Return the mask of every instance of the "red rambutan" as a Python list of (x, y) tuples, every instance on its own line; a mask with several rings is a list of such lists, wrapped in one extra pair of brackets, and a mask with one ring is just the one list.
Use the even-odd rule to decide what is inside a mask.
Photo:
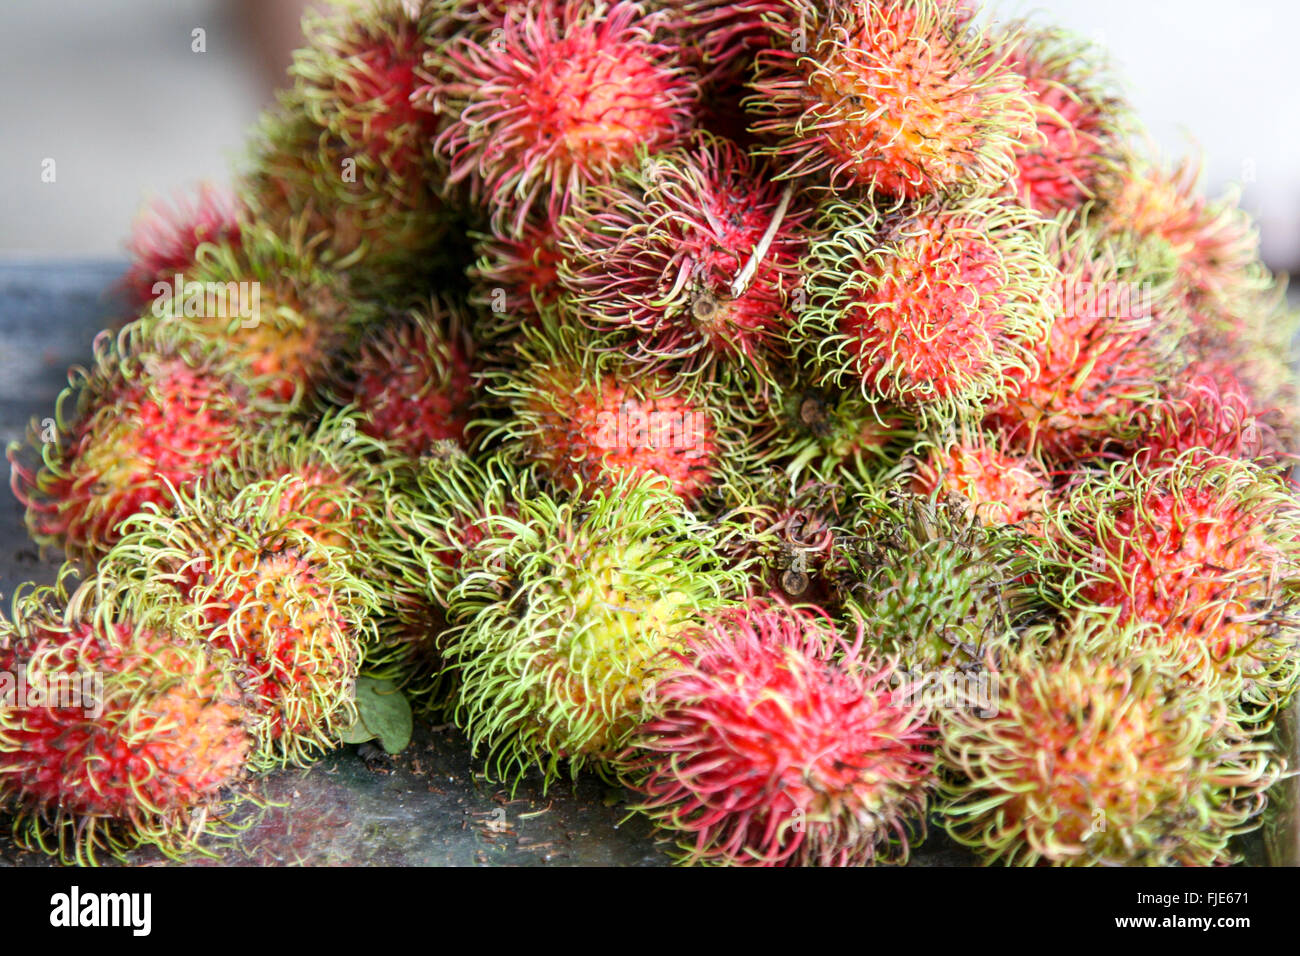
[(193, 196), (180, 196), (170, 204), (160, 199), (151, 201), (136, 219), (127, 245), (132, 262), (123, 280), (131, 306), (138, 311), (158, 298), (157, 283), (171, 287), (177, 274), (187, 274), (195, 264), (197, 248), (204, 243), (239, 244), (243, 208), (232, 190), (210, 183), (201, 183)]
[(435, 144), (450, 163), (449, 184), (469, 180), (473, 195), (490, 206), (495, 224), (517, 234), (530, 212), (562, 213), (578, 188), (605, 180), (643, 150), (652, 152), (672, 147), (688, 130), (696, 96), (696, 79), (680, 66), (677, 44), (654, 38), (662, 17), (629, 0), (538, 0), (506, 18), (489, 41), (462, 35), (430, 54), (430, 85), (426, 92), (447, 121)]
[(469, 325), (461, 308), (449, 298), (433, 296), (424, 304), (396, 320), (369, 330), (335, 390), (338, 401), (355, 405), (361, 416), (360, 428), (366, 434), (389, 444), (396, 451), (415, 459), (428, 452), (435, 442), (447, 440), (464, 443), (475, 397), (475, 350), (468, 333)]
[(991, 193), (1015, 176), (1014, 151), (1038, 144), (1033, 105), (1022, 81), (974, 28), (963, 0), (833, 0), (792, 0), (778, 29), (787, 34), (757, 54), (758, 69), (747, 107), (763, 117), (751, 127), (758, 136), (777, 136), (778, 144), (763, 151), (777, 157), (783, 178), (827, 172), (833, 189), (857, 186), (892, 197), (911, 199), (946, 193)]
[(33, 467), (22, 459), (17, 441), (8, 447), (13, 493), (25, 507), (28, 530), (39, 544), (61, 548), (74, 560), (92, 563), (117, 540), (119, 523), (149, 504), (167, 508), (173, 490), (206, 475), (217, 463), (232, 454), (250, 426), (273, 415), (273, 410), (257, 399), (242, 368), (220, 357), (211, 349), (143, 319), (124, 328), (115, 338), (106, 332), (96, 338), (94, 365), (70, 372), (70, 384), (59, 397), (53, 418), (32, 421), (27, 443), (41, 453), (41, 466)]
[(1050, 319), (1044, 299), (1056, 272), (1045, 258), (1037, 216), (1014, 202), (978, 200), (944, 207), (928, 204), (907, 212), (882, 214), (835, 200), (824, 207), (819, 237), (813, 241), (804, 267), (808, 306), (797, 313), (796, 344), (821, 372), (822, 382), (857, 387), (865, 400), (908, 406), (924, 417), (947, 419), (962, 411), (976, 409), (1006, 393), (1016, 370), (1032, 371), (1031, 351)]
[(930, 731), (924, 711), (891, 686), (892, 667), (871, 657), (838, 637), (830, 620), (820, 612), (751, 600), (746, 607), (719, 614), (693, 637), (654, 686), (654, 697), (660, 715), (646, 724), (625, 757), (633, 787), (647, 798), (640, 806), (660, 826), (680, 837), (685, 860), (732, 864), (841, 866), (906, 860), (916, 831), (923, 832), (927, 787), (931, 776)]
[(597, 331), (630, 333), (631, 342), (618, 341), (610, 347), (635, 359), (656, 362), (685, 358), (692, 369), (707, 365), (716, 358), (738, 359), (766, 374), (771, 355), (781, 349), (796, 307), (791, 295), (799, 280), (798, 262), (805, 249), (804, 225), (810, 214), (769, 178), (765, 167), (751, 163), (741, 149), (726, 141), (701, 133), (689, 148), (650, 157), (608, 187), (594, 189), (562, 223), (560, 280), (575, 318)]
[(0, 671), (8, 680), (0, 702), (0, 801), (16, 810), (15, 833), (27, 844), (78, 862), (94, 862), (97, 851), (118, 855), (138, 844), (152, 844), (170, 853), (194, 848), (197, 837), (216, 828), (208, 818), (224, 789), (240, 778), (254, 742), (234, 670), (224, 658), (210, 654), (190, 631), (159, 607), (123, 594), (106, 603), (102, 581), (88, 580), (69, 597), (62, 574), (56, 586), (18, 595), (12, 621), (0, 621)]
[(932, 447), (927, 456), (917, 463), (912, 485), (918, 494), (955, 493), (969, 501), (977, 517), (986, 525), (1017, 524), (1033, 534), (1039, 531), (1039, 517), (1044, 509), (1051, 484), (1042, 467), (1031, 458), (1010, 453), (998, 447), (996, 441), (987, 435), (971, 440), (949, 442), (944, 447)]

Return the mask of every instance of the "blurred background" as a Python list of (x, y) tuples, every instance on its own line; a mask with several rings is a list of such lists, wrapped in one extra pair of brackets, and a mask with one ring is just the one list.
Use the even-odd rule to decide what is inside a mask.
[[(131, 218), (150, 195), (170, 195), (203, 178), (225, 180), (261, 107), (269, 103), (294, 45), (304, 0), (5, 0), (0, 6), (0, 256), (7, 258), (119, 258)], [(1259, 220), (1266, 258), (1275, 269), (1300, 271), (1300, 112), (1289, 103), (1293, 80), (1293, 39), (1300, 31), (1300, 5), (1280, 0), (1240, 0), (1231, 6), (1212, 0), (998, 0), (990, 5), (1000, 19), (1032, 13), (1101, 43), (1161, 154), (1169, 158), (1204, 150), (1208, 189), (1215, 195), (1231, 183), (1241, 183), (1243, 203)], [(54, 160), (55, 182), (41, 181), (49, 159)]]

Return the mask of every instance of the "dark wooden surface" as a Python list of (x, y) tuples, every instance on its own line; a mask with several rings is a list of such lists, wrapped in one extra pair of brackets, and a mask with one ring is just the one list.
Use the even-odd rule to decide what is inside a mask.
[[(482, 776), (464, 738), (452, 727), (419, 726), (412, 748), (372, 769), (351, 746), (327, 757), (309, 769), (277, 772), (249, 782), (257, 801), (244, 803), (234, 814), (246, 827), (235, 843), (218, 847), (216, 858), (193, 857), (193, 864), (266, 865), (665, 865), (669, 859), (642, 818), (629, 819), (623, 793), (588, 775), (575, 786), (557, 786), (544, 796), (534, 780), (525, 781), (514, 795)], [(50, 416), (70, 366), (89, 361), (93, 336), (121, 312), (112, 288), (123, 268), (116, 262), (0, 263), (0, 441), (21, 439), (31, 418)], [(57, 561), (41, 559), (25, 534), (21, 508), (7, 489), (0, 492), (0, 603), (5, 607), (19, 582), (53, 582)], [(1242, 844), (1252, 863), (1296, 857), (1295, 811), (1272, 815), (1268, 841), (1258, 834)], [(957, 866), (973, 864), (974, 858), (933, 829), (929, 838), (914, 854), (914, 866)], [(0, 834), (0, 866), (50, 865), (49, 858), (21, 850)], [(155, 865), (167, 862), (151, 850), (132, 855), (133, 864)], [(1295, 780), (1285, 796), (1294, 808)]]

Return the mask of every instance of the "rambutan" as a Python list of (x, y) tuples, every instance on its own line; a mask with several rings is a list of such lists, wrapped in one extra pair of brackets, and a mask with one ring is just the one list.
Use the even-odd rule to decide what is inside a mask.
[(1163, 667), (1161, 657), (1083, 649), (1068, 640), (1058, 648), (1045, 651), (1033, 641), (1003, 662), (998, 671), (998, 707), (982, 713), (955, 708), (940, 712), (941, 762), (951, 772), (941, 775), (944, 796), (938, 808), (950, 835), (991, 861), (1017, 865), (1204, 865), (1233, 862), (1229, 838), (1257, 827), (1267, 790), (1285, 766), (1264, 743), (1229, 719), (1226, 704), (1212, 695), (1191, 693)]
[(474, 336), (481, 341), (507, 337), (521, 328), (538, 324), (543, 313), (556, 305), (560, 295), (558, 268), (561, 257), (559, 246), (559, 224), (554, 218), (536, 217), (527, 220), (514, 237), (496, 231), (474, 234), (477, 261), (466, 271), (473, 285), (469, 301), (478, 308), (479, 318), (474, 324)]
[(922, 833), (933, 758), (928, 714), (895, 686), (893, 666), (861, 652), (861, 633), (852, 647), (837, 634), (830, 619), (816, 609), (796, 609), (755, 599), (743, 607), (715, 615), (690, 639), (653, 685), (659, 714), (642, 727), (625, 757), (632, 786), (646, 797), (640, 808), (678, 839), (684, 861), (734, 864), (847, 866), (881, 862), (905, 862), (917, 833)]
[(1107, 92), (1107, 78), (1099, 77), (1094, 64), (1099, 54), (1089, 43), (1076, 40), (1058, 30), (1018, 24), (1007, 29), (1013, 48), (1007, 64), (1023, 77), (1034, 108), (1040, 142), (1015, 149), (1016, 173), (1010, 189), (1020, 200), (1046, 217), (1078, 208), (1108, 191), (1120, 161), (1120, 148), (1127, 124), (1125, 104)]
[(1112, 231), (1147, 246), (1147, 256), (1162, 256), (1174, 263), (1188, 307), (1233, 312), (1246, 300), (1266, 290), (1271, 278), (1259, 260), (1259, 234), (1246, 213), (1238, 207), (1234, 192), (1212, 202), (1200, 193), (1202, 174), (1199, 163), (1189, 160), (1168, 168), (1130, 155), (1105, 206), (1105, 222)]
[(678, 44), (654, 37), (664, 17), (628, 0), (537, 0), (506, 17), (490, 40), (460, 34), (429, 54), (427, 95), (446, 122), (434, 145), (450, 164), (449, 185), (469, 181), (474, 198), (490, 209), (497, 228), (517, 235), (529, 213), (554, 215), (563, 212), (581, 186), (605, 181), (643, 150), (653, 152), (674, 146), (689, 129), (697, 93), (695, 77), (681, 66)]
[(744, 431), (731, 421), (724, 389), (711, 382), (683, 381), (666, 372), (645, 372), (611, 354), (584, 349), (581, 330), (551, 324), (543, 332), (526, 332), (516, 346), (521, 361), (519, 371), (490, 373), (486, 388), (507, 408), (507, 416), (483, 438), (486, 447), (501, 445), (506, 455), (521, 464), (535, 464), (561, 489), (586, 488), (611, 487), (621, 475), (660, 476), (687, 502), (695, 502), (740, 467), (745, 451)]
[(501, 456), (492, 456), (480, 464), (457, 443), (439, 442), (408, 479), (385, 484), (383, 509), (386, 519), (378, 524), (366, 547), (374, 566), (385, 582), (380, 595), (386, 615), (379, 623), (379, 640), (366, 654), (366, 672), (385, 677), (401, 687), (420, 711), (439, 712), (453, 700), (456, 675), (445, 656), (448, 596), (474, 558), (469, 556), (481, 541), (510, 534), (508, 526), (518, 515), (517, 501), (535, 492), (531, 477), (514, 471)]
[(487, 534), (466, 556), (459, 581), (449, 595), (451, 618), (458, 623), (446, 638), (445, 651), (460, 683), (455, 717), (477, 749), (488, 748), (496, 773), (517, 779), (531, 767), (540, 767), (547, 785), (559, 777), (566, 762), (572, 773), (617, 755), (655, 707), (647, 693), (670, 654), (703, 616), (725, 605), (744, 588), (745, 569), (724, 563), (716, 550), (721, 531), (692, 517), (677, 498), (655, 481), (621, 481), (611, 490), (559, 500), (541, 493), (517, 501), (518, 518), (494, 517)]
[(393, 321), (368, 329), (355, 355), (340, 372), (334, 398), (342, 404), (353, 404), (361, 414), (361, 429), (365, 434), (385, 441), (399, 452), (415, 459), (428, 452), (435, 442), (449, 440), (464, 443), (475, 397), (475, 348), (468, 331), (470, 325), (461, 307), (450, 298), (436, 295)]
[(1074, 565), (1071, 592), (1078, 604), (1118, 608), (1121, 624), (1133, 618), (1160, 626), (1160, 639), (1173, 656), (1199, 669), (1201, 682), (1217, 687), (1227, 696), (1240, 692), (1248, 706), (1264, 715), (1293, 697), (1300, 675), (1300, 634), (1294, 609), (1300, 542), (1300, 511), (1283, 478), (1250, 463), (1214, 458), (1193, 450), (1159, 467), (1139, 468), (1125, 461), (1080, 483), (1052, 515), (1062, 559)]
[(7, 679), (0, 700), (0, 802), (15, 812), (15, 835), (25, 844), (79, 863), (95, 863), (99, 852), (119, 856), (135, 846), (153, 845), (172, 855), (199, 848), (198, 838), (223, 832), (216, 812), (224, 789), (239, 781), (254, 740), (231, 662), (202, 646), (195, 633), (161, 607), (124, 592), (107, 597), (109, 582), (91, 579), (69, 593), (66, 572), (54, 587), (18, 593), (11, 621), (0, 619), (0, 674)]
[(874, 645), (917, 674), (981, 664), (988, 650), (1014, 640), (1015, 631), (1043, 612), (1053, 577), (1041, 541), (1011, 526), (986, 526), (961, 497), (923, 496), (890, 489), (859, 497), (860, 512), (842, 543), (848, 565), (843, 596), (850, 618), (862, 622)]
[(1167, 273), (1134, 254), (1125, 243), (1107, 239), (1084, 217), (1065, 214), (1051, 225), (1048, 243), (1049, 258), (1058, 267), (1057, 277), (1046, 297), (1052, 317), (1049, 329), (1033, 341), (1030, 359), (1009, 372), (1010, 388), (1005, 398), (989, 407), (986, 425), (1002, 434), (1011, 446), (1066, 462), (1105, 450), (1110, 445), (1134, 439), (1139, 410), (1158, 396), (1162, 385), (1178, 371), (1183, 361), (1178, 348), (1187, 330), (1184, 316), (1173, 297)]
[(387, 279), (423, 273), (440, 244), (448, 220), (438, 189), (442, 176), (431, 143), (438, 130), (438, 119), (416, 93), (423, 81), (416, 76), (431, 48), (423, 35), (419, 17), (404, 0), (379, 0), (365, 4), (351, 3), (327, 16), (309, 14), (303, 22), (308, 45), (296, 52), (290, 72), (295, 84), (281, 95), (276, 109), (265, 114), (256, 133), (250, 169), (241, 192), (257, 216), (285, 233), (299, 220), (307, 220), (307, 233), (327, 246), (319, 251), (334, 267), (346, 269), (359, 281), (382, 286)]
[[(699, 74), (706, 90), (715, 93), (747, 79), (758, 51), (772, 44), (774, 32), (771, 24), (781, 21), (787, 14), (786, 0), (651, 0), (649, 7), (667, 12), (671, 25), (665, 28), (680, 37), (686, 60)], [(711, 104), (712, 97), (707, 97), (702, 105), (706, 110)]]
[(1146, 466), (1161, 463), (1191, 453), (1208, 458), (1231, 458), (1271, 464), (1281, 456), (1282, 446), (1274, 425), (1278, 415), (1259, 408), (1232, 368), (1194, 362), (1180, 379), (1165, 390), (1160, 400), (1142, 409), (1141, 437), (1134, 442), (1133, 457)]
[(1056, 273), (1045, 257), (1037, 215), (1018, 205), (1003, 201), (980, 200), (945, 206), (926, 205), (906, 212), (883, 213), (835, 200), (823, 209), (820, 235), (814, 239), (804, 266), (807, 307), (798, 312), (792, 339), (820, 371), (822, 382), (859, 388), (866, 401), (893, 403), (945, 421), (1007, 393), (1015, 370), (1032, 371), (1031, 350), (1050, 320), (1044, 300)]
[(103, 331), (94, 342), (94, 361), (89, 369), (74, 368), (69, 375), (70, 386), (60, 394), (53, 418), (33, 421), (28, 433), (28, 446), (40, 452), (41, 464), (35, 468), (25, 460), (18, 442), (8, 446), (12, 491), (25, 508), (28, 531), (39, 544), (63, 549), (71, 559), (91, 564), (118, 539), (118, 524), (148, 504), (167, 507), (173, 490), (206, 475), (218, 462), (232, 454), (252, 424), (271, 419), (276, 410), (258, 397), (258, 385), (242, 367), (222, 357), (214, 349), (146, 319), (126, 326), (115, 336)]
[(178, 196), (171, 203), (155, 198), (141, 212), (135, 221), (127, 246), (132, 262), (122, 280), (130, 303), (137, 312), (159, 297), (158, 283), (171, 287), (176, 274), (188, 273), (194, 265), (198, 247), (206, 243), (237, 245), (240, 239), (243, 208), (232, 190), (207, 182), (200, 184), (194, 194)]
[(306, 494), (302, 513), (281, 513), (281, 496), (293, 479), (249, 484), (230, 500), (219, 499), (201, 488), (177, 492), (174, 510), (167, 514), (150, 509), (124, 525), (124, 536), (103, 562), (116, 576), (169, 598), (189, 615), (208, 643), (232, 655), (243, 667), (252, 707), (263, 720), (252, 765), (259, 767), (307, 763), (318, 752), (339, 746), (339, 734), (355, 721), (354, 684), (365, 647), (372, 639), (377, 600), (371, 587), (351, 571), (346, 549), (323, 543), (298, 529), (315, 508)]
[(991, 193), (1015, 176), (1015, 152), (1040, 144), (1033, 104), (1022, 80), (973, 25), (964, 0), (833, 0), (791, 0), (782, 22), (772, 26), (785, 34), (757, 54), (757, 70), (747, 108), (762, 118), (751, 126), (756, 135), (776, 137), (778, 144), (760, 151), (776, 157), (783, 178), (822, 174), (836, 192), (854, 186), (897, 199), (915, 199), (937, 195)]
[(264, 227), (248, 227), (239, 245), (208, 245), (201, 250), (193, 267), (184, 275), (175, 295), (154, 310), (162, 321), (178, 324), (194, 335), (221, 346), (266, 382), (266, 394), (292, 409), (311, 396), (328, 373), (331, 361), (353, 331), (373, 318), (376, 307), (349, 294), (348, 286), (341, 278), (321, 268), (299, 238), (282, 239)]
[(769, 171), (730, 142), (701, 133), (685, 148), (651, 156), (606, 187), (591, 189), (561, 223), (559, 279), (565, 293), (564, 302), (576, 319), (598, 332), (624, 333), (611, 347), (623, 354), (653, 362), (686, 360), (691, 368), (708, 366), (716, 359), (729, 359), (752, 366), (767, 379), (772, 358), (780, 355), (798, 303), (791, 296), (800, 279), (798, 264), (805, 250), (807, 210), (771, 180)]
[(964, 498), (984, 525), (1018, 525), (1029, 533), (1038, 534), (1040, 516), (1046, 505), (1051, 484), (1042, 466), (1030, 457), (1009, 453), (991, 435), (980, 436), (933, 445), (916, 463), (913, 479), (913, 490), (922, 495), (956, 494)]

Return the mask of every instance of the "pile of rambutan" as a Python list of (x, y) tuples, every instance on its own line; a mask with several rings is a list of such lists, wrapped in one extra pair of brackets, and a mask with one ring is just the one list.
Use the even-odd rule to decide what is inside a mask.
[(311, 761), (355, 736), (364, 678), (392, 681), (421, 716), (458, 725), (491, 776), (552, 786), (589, 772), (622, 785), (684, 862), (762, 865), (904, 864), (925, 835), (943, 831), (986, 863), (1211, 865), (1236, 861), (1288, 767), (1274, 730), (1300, 684), (1300, 502), (1290, 476), (1298, 402), (1284, 283), (1260, 262), (1254, 228), (1233, 200), (1201, 197), (1193, 170), (1152, 159), (1099, 50), (1036, 22), (1004, 22), (964, 0), (373, 0), (312, 21), (277, 107), (266, 115), (231, 192), (205, 185), (192, 200), (150, 207), (130, 243), (131, 321), (102, 335), (49, 418), (8, 454), (32, 538), (68, 559), (59, 586), (24, 592), (0, 627), (0, 669), (27, 689), (92, 675), (95, 700), (0, 697), (0, 803), (25, 841), (77, 861), (149, 844), (177, 854), (214, 847), (249, 775)]

